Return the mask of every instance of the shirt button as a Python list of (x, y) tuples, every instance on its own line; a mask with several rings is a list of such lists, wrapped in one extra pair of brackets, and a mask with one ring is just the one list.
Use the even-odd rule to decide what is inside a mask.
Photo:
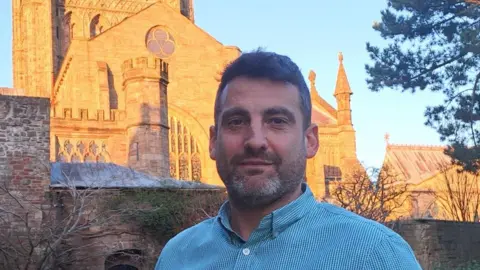
[(243, 249), (243, 253), (246, 257), (247, 256), (250, 254), (250, 249), (246, 248)]

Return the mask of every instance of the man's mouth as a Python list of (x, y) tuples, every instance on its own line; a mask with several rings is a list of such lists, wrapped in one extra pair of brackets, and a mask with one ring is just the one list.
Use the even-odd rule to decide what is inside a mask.
[(268, 166), (273, 164), (273, 162), (265, 160), (259, 159), (246, 159), (248, 160), (244, 160), (239, 163), (240, 166)]

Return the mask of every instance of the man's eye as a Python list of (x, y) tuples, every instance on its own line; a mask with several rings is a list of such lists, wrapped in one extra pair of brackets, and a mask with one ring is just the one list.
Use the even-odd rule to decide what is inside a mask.
[(238, 126), (243, 124), (245, 122), (241, 119), (233, 119), (229, 121), (228, 122), (228, 126)]
[(288, 123), (288, 121), (286, 119), (282, 118), (274, 117), (276, 118), (270, 118), (268, 121), (269, 124), (278, 125), (282, 125)]

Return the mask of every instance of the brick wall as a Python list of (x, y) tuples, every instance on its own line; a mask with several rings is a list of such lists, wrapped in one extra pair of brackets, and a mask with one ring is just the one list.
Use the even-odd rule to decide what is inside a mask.
[(2, 185), (7, 184), (11, 186), (12, 190), (20, 191), (33, 202), (40, 202), (43, 198), (43, 192), (49, 180), (49, 156), (50, 138), (49, 134), (50, 114), (50, 103), (48, 98), (37, 98), (17, 96), (6, 96), (0, 95), (0, 173)]
[(12, 96), (0, 95), (0, 210), (0, 237), (0, 248), (14, 255), (0, 258), (0, 269), (9, 269), (18, 268), (27, 269), (23, 263), (29, 261), (33, 264), (35, 260), (34, 250), (40, 235), (36, 233), (41, 223), (43, 214), (46, 209), (44, 202), (50, 176), (49, 163), (49, 140), (50, 101), (46, 98), (36, 98), (20, 96)]
[(415, 253), (417, 258), (425, 270), (435, 269), (435, 266), (441, 265), (445, 269), (450, 269), (458, 265), (480, 260), (480, 223), (465, 223), (449, 221), (429, 220), (415, 220), (413, 221), (406, 221), (397, 223), (393, 225), (393, 229), (399, 233), (411, 246)]

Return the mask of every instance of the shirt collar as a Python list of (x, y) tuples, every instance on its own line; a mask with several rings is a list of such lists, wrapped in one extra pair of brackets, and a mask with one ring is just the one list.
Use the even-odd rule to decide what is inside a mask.
[[(303, 193), (295, 200), (284, 206), (274, 211), (263, 218), (255, 231), (251, 235), (248, 242), (261, 240), (267, 237), (271, 237), (275, 238), (290, 226), (302, 218), (312, 210), (317, 203), (310, 189), (306, 183), (302, 183), (302, 189)], [(230, 210), (229, 203), (227, 200), (221, 207), (217, 216), (217, 221), (228, 231), (230, 235), (236, 235), (239, 240), (240, 238), (232, 229), (230, 223)]]

